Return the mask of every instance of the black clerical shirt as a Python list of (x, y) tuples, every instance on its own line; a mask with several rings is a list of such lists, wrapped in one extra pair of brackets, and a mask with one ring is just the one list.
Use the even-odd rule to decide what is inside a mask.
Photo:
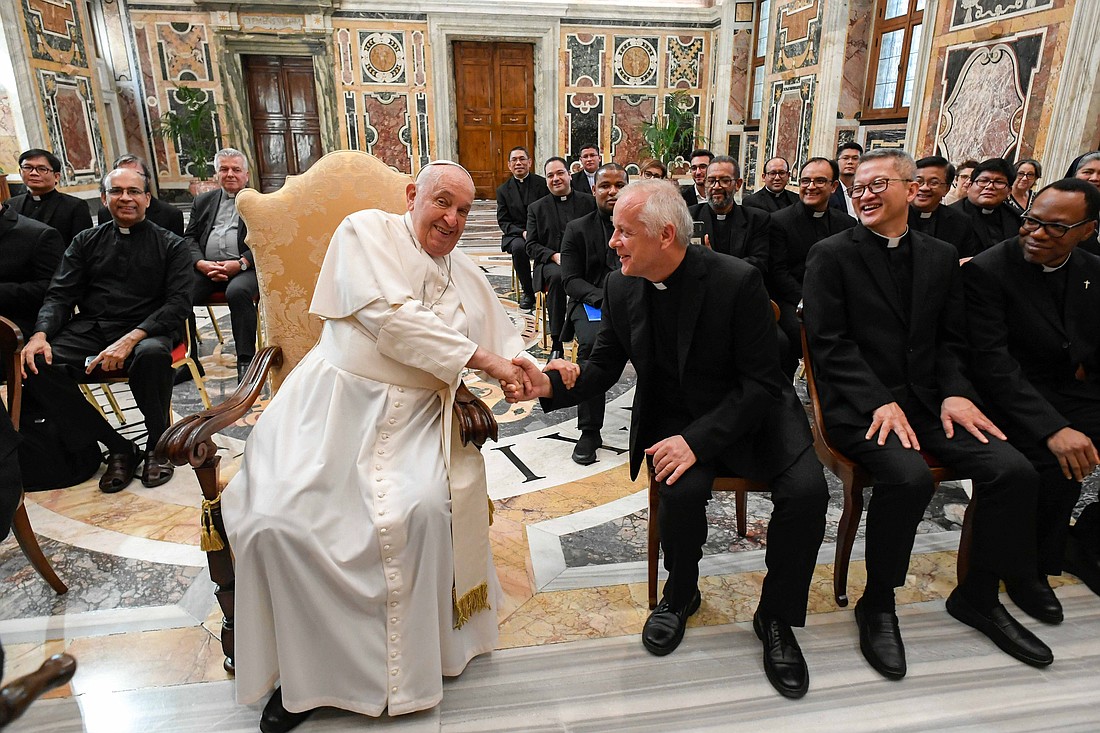
[(72, 318), (72, 323), (89, 322), (101, 324), (105, 333), (121, 334), (138, 327), (150, 336), (175, 335), (190, 311), (193, 280), (191, 255), (184, 239), (150, 222), (142, 221), (128, 229), (119, 228), (113, 221), (79, 233), (67, 250), (48, 290), (34, 330), (44, 332), (49, 340), (68, 325), (75, 306), (80, 312)]
[(900, 238), (889, 238), (876, 234), (876, 240), (886, 254), (893, 283), (906, 318), (908, 319), (912, 311), (913, 269), (912, 262), (912, 251), (908, 229)]
[[(678, 323), (684, 295), (684, 262), (660, 284), (650, 283), (646, 289), (648, 316), (652, 325), (653, 342), (652, 346), (655, 369), (655, 380), (657, 408), (654, 414), (661, 416), (661, 424), (681, 426), (692, 418), (684, 406), (689, 404), (679, 373), (678, 338)], [(672, 427), (677, 431), (681, 427)]]

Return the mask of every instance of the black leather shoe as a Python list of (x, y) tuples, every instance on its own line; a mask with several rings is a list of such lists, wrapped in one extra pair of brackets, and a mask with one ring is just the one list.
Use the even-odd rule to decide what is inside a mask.
[(159, 459), (155, 456), (153, 451), (147, 451), (144, 466), (141, 475), (141, 481), (143, 485), (148, 488), (154, 488), (162, 485), (168, 482), (172, 478), (174, 471), (174, 466), (170, 461)]
[(285, 733), (295, 728), (307, 719), (315, 711), (309, 710), (299, 713), (292, 713), (283, 708), (281, 687), (275, 689), (274, 693), (265, 706), (261, 717), (259, 726), (261, 733)]
[(1050, 586), (1047, 579), (1044, 575), (1033, 579), (1005, 581), (1006, 590), (1010, 599), (1023, 611), (1036, 620), (1049, 624), (1058, 624), (1062, 622), (1064, 617), (1061, 603)]
[(1068, 572), (1080, 579), (1091, 591), (1100, 596), (1100, 553), (1078, 538), (1071, 533), (1067, 542), (1063, 568)]
[(535, 299), (533, 296), (524, 294), (518, 301), (518, 306), (520, 310), (529, 311), (533, 310), (535, 305)]
[(753, 627), (756, 634), (763, 643), (763, 664), (768, 680), (779, 693), (785, 697), (795, 699), (803, 697), (808, 689), (808, 670), (804, 657), (791, 628), (788, 624), (762, 614), (758, 609), (753, 619)]
[(859, 628), (860, 648), (865, 658), (873, 668), (885, 677), (892, 680), (901, 680), (907, 672), (904, 647), (896, 614), (892, 612), (865, 612), (858, 602), (855, 609), (855, 618)]
[(137, 474), (142, 464), (143, 453), (136, 444), (130, 443), (128, 450), (109, 453), (106, 462), (106, 469), (99, 481), (99, 488), (104, 493), (116, 493), (126, 488)]
[(583, 431), (572, 453), (571, 458), (574, 462), (580, 465), (589, 465), (597, 461), (596, 451), (602, 444), (602, 439), (601, 434), (597, 431)]
[(664, 598), (650, 614), (645, 623), (642, 633), (642, 642), (645, 648), (654, 655), (663, 656), (675, 650), (683, 638), (687, 619), (697, 611), (701, 602), (701, 595), (697, 591), (691, 601), (683, 608), (673, 609)]
[(984, 634), (999, 648), (1014, 658), (1036, 667), (1047, 667), (1054, 661), (1052, 651), (1036, 636), (1012, 617), (1002, 604), (996, 604), (987, 615), (980, 612), (956, 589), (946, 600), (946, 609), (951, 616)]

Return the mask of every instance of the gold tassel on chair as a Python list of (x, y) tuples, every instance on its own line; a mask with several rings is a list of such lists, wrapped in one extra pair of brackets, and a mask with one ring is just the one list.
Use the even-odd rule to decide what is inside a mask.
[(217, 551), (225, 548), (224, 542), (214, 525), (212, 513), (215, 506), (219, 505), (221, 496), (220, 495), (213, 500), (203, 500), (202, 505), (201, 524), (200, 549), (205, 552)]

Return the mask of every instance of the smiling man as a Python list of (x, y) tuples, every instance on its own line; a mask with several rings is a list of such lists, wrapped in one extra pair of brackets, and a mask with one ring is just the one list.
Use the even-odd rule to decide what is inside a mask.
[(916, 161), (917, 169), (916, 182), (918, 186), (917, 193), (910, 207), (908, 222), (912, 229), (948, 242), (955, 245), (961, 259), (972, 256), (977, 250), (972, 222), (963, 212), (942, 203), (953, 182), (955, 169), (945, 158), (938, 156), (929, 156)]
[(1009, 615), (997, 596), (1000, 579), (1028, 590), (1036, 577), (1035, 510), (1038, 476), (1026, 458), (1005, 441), (1005, 434), (979, 410), (977, 392), (963, 372), (968, 359), (961, 275), (954, 246), (908, 228), (908, 205), (918, 193), (914, 159), (900, 150), (873, 150), (862, 157), (849, 190), (861, 222), (854, 228), (821, 241), (810, 249), (804, 286), (804, 319), (827, 431), (834, 445), (873, 475), (873, 487), (866, 520), (867, 584), (856, 608), (861, 650), (871, 666), (888, 679), (901, 679), (906, 673), (905, 653), (895, 609), (894, 588), (904, 585), (916, 531), (935, 488), (923, 450), (974, 482), (970, 556), (967, 573), (946, 603), (949, 614), (986, 635), (1007, 654), (1036, 667), (1053, 663), (1051, 649)]
[(964, 268), (970, 336), (975, 353), (975, 378), (1013, 444), (1030, 459), (1040, 474), (1038, 521), (1038, 575), (1021, 580), (1027, 587), (1007, 586), (1009, 594), (1027, 613), (1049, 624), (1062, 621), (1062, 608), (1046, 577), (1069, 569), (1100, 595), (1100, 505), (1094, 503), (1085, 509), (1070, 533), (1069, 520), (1081, 493), (1081, 482), (1100, 462), (1096, 446), (1100, 438), (1100, 326), (1100, 258), (1079, 248), (1096, 230), (1100, 204), (1100, 191), (1083, 180), (1065, 179), (1045, 187), (1035, 198), (1017, 236), (975, 256)]
[(595, 187), (595, 174), (602, 163), (602, 156), (598, 145), (588, 144), (581, 148), (579, 158), (582, 168), (571, 176), (572, 190), (592, 195)]
[(770, 224), (768, 215), (758, 208), (739, 206), (734, 198), (742, 183), (738, 164), (731, 156), (714, 157), (708, 168), (704, 181), (707, 194), (707, 202), (689, 207), (693, 220), (703, 224), (703, 244), (717, 252), (740, 258), (755, 266), (763, 273), (767, 273), (770, 243)]
[(65, 246), (69, 245), (77, 233), (91, 227), (92, 221), (89, 207), (86, 201), (56, 190), (61, 178), (61, 160), (51, 152), (40, 149), (30, 149), (21, 154), (18, 161), (20, 176), (28, 192), (13, 197), (6, 202), (19, 214), (51, 226), (61, 234)]
[(792, 205), (799, 200), (798, 195), (787, 189), (790, 179), (790, 170), (789, 163), (783, 157), (776, 157), (767, 161), (764, 165), (763, 181), (764, 185), (759, 190), (743, 199), (743, 204), (747, 207), (752, 207), (761, 209), (768, 213), (776, 212)]
[(531, 310), (535, 303), (531, 263), (526, 247), (527, 210), (530, 205), (549, 193), (545, 180), (541, 175), (531, 172), (531, 161), (530, 152), (522, 146), (518, 146), (509, 151), (508, 166), (512, 175), (497, 188), (496, 195), (498, 225), (502, 231), (501, 250), (511, 255), (513, 267), (520, 285), (521, 293), (516, 294), (519, 307), (523, 310)]
[[(104, 176), (102, 200), (112, 215), (112, 222), (79, 233), (68, 248), (52, 281), (23, 354), (27, 391), (75, 436), (89, 436), (103, 444), (109, 452), (106, 469), (98, 484), (103, 493), (115, 493), (128, 486), (140, 469), (144, 486), (157, 487), (172, 478), (172, 464), (154, 458), (153, 449), (168, 424), (173, 374), (171, 351), (178, 340), (190, 308), (191, 268), (187, 244), (182, 238), (146, 221), (145, 214), (150, 198), (148, 178), (131, 169), (116, 169)], [(134, 399), (145, 420), (148, 437), (144, 451), (116, 431), (84, 397), (77, 385), (98, 367), (108, 372), (125, 367)]]
[(705, 182), (708, 168), (715, 155), (711, 151), (704, 149), (696, 149), (691, 152), (689, 158), (689, 168), (693, 183), (680, 188), (682, 197), (689, 208), (698, 204), (705, 203), (707, 199), (707, 192)]
[(952, 206), (970, 218), (974, 232), (974, 249), (968, 254), (960, 251), (960, 257), (965, 257), (976, 254), (1016, 235), (1020, 224), (1020, 218), (1005, 202), (1011, 192), (1011, 186), (1015, 178), (1015, 172), (1011, 164), (1000, 158), (993, 158), (982, 162), (974, 168), (966, 199), (961, 199)]

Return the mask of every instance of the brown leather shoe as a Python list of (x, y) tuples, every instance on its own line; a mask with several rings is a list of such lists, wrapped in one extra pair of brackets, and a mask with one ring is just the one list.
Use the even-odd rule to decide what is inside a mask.
[(141, 477), (142, 485), (148, 488), (154, 488), (162, 485), (166, 483), (172, 478), (174, 471), (174, 467), (172, 463), (165, 459), (159, 459), (155, 456), (153, 451), (148, 451), (145, 457), (145, 461)]
[(116, 493), (127, 487), (136, 475), (141, 465), (142, 454), (137, 445), (130, 443), (128, 450), (109, 453), (106, 462), (107, 467), (99, 482), (99, 488), (104, 493)]

